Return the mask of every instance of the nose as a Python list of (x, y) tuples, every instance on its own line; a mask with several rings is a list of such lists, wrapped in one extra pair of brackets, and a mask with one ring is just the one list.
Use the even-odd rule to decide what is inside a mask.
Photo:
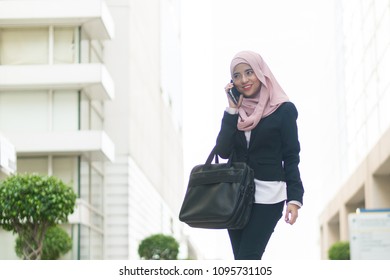
[(245, 75), (242, 75), (242, 80), (241, 78), (242, 83), (247, 83), (248, 82), (248, 78), (247, 75), (243, 74)]

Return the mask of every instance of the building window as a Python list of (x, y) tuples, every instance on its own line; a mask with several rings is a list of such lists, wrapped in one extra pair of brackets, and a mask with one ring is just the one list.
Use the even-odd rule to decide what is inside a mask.
[(8, 28), (6, 29), (0, 29), (0, 63), (4, 65), (40, 64), (48, 64), (49, 37), (48, 28)]
[(46, 64), (62, 64), (79, 63), (78, 39), (78, 28), (72, 27), (51, 27), (31, 28), (6, 28), (0, 29), (0, 64), (5, 65), (23, 65)]
[(42, 90), (42, 91), (6, 92), (0, 92), (0, 130), (7, 131), (22, 131), (26, 132), (49, 131), (57, 130), (66, 131), (79, 129), (79, 110), (78, 91), (67, 91), (63, 90), (53, 91)]
[(54, 28), (53, 33), (54, 31), (53, 50), (53, 64), (65, 64), (78, 63), (78, 43), (75, 43), (79, 40), (77, 39), (78, 35), (78, 28)]
[(91, 40), (87, 35), (80, 27), (67, 27), (47, 26), (43, 27), (28, 28), (28, 27), (0, 28), (0, 65), (24, 65), (47, 64), (61, 64), (84, 63), (103, 63), (103, 44), (98, 40)]

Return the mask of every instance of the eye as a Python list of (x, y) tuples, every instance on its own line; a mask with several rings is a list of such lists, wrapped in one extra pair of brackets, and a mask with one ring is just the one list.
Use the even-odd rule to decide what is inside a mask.
[(233, 74), (233, 80), (237, 80), (240, 79), (241, 75), (239, 74)]
[(251, 76), (254, 72), (252, 69), (251, 70), (247, 70), (246, 73), (247, 76)]

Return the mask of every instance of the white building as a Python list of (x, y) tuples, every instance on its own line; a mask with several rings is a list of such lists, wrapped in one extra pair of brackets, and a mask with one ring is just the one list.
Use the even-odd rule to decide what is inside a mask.
[[(174, 35), (168, 38), (166, 33), (172, 24), (180, 24), (178, 13), (178, 0), (154, 1), (130, 0), (11, 0), (0, 0), (0, 132), (14, 144), (17, 155), (17, 172), (35, 172), (54, 175), (71, 184), (78, 195), (77, 209), (70, 219), (69, 231), (73, 240), (73, 250), (65, 257), (72, 259), (138, 259), (138, 243), (150, 234), (163, 233), (172, 235), (181, 242), (185, 243), (177, 217), (182, 189), (181, 95), (180, 84), (169, 81), (180, 81), (179, 39), (178, 28), (173, 30)], [(0, 258), (14, 258), (12, 236), (8, 233), (7, 238), (0, 239)], [(166, 39), (170, 39), (170, 46), (166, 47)], [(167, 73), (165, 69), (175, 69)]]
[(15, 172), (16, 170), (16, 154), (14, 146), (7, 139), (0, 135), (0, 180)]
[[(0, 134), (0, 180), (2, 180), (16, 171), (16, 154), (14, 146), (10, 143), (11, 142)], [(5, 248), (7, 243), (12, 237), (6, 232), (0, 229), (0, 247)], [(1, 250), (0, 253), (2, 258), (6, 259), (15, 257), (13, 251), (5, 250)]]
[[(386, 0), (344, 0), (335, 2), (337, 46), (336, 47), (336, 71), (330, 69), (327, 79), (336, 80), (336, 86), (333, 91), (327, 92), (322, 104), (324, 109), (323, 114), (325, 122), (322, 127), (324, 143), (320, 145), (322, 152), (319, 156), (318, 163), (323, 172), (323, 197), (332, 196), (322, 213), (320, 218), (321, 230), (321, 257), (326, 260), (329, 247), (337, 241), (348, 241), (349, 237), (348, 217), (349, 213), (355, 213), (357, 208), (377, 209), (390, 208), (390, 54), (390, 2)], [(329, 135), (336, 135), (336, 138), (329, 138)]]

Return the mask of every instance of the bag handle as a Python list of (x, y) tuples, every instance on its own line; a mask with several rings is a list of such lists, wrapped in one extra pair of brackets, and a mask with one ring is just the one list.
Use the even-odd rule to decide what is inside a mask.
[[(205, 166), (210, 166), (212, 162), (214, 156), (215, 160), (215, 163), (219, 164), (219, 158), (217, 153), (216, 152), (216, 145), (212, 150), (206, 161)], [(228, 157), (227, 167), (229, 167), (231, 166), (234, 153), (234, 148), (230, 154), (229, 159)]]

